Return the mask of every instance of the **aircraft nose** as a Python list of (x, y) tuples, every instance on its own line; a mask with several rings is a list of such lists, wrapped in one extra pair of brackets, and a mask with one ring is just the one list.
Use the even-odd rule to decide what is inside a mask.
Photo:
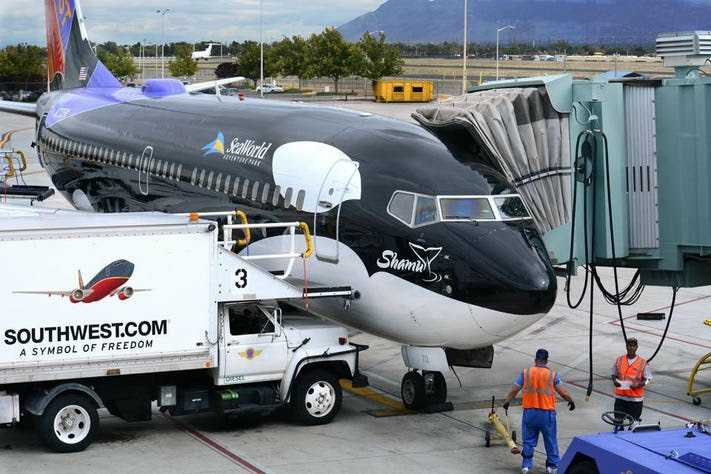
[(506, 224), (499, 224), (488, 230), (479, 229), (479, 234), (469, 246), (465, 276), (456, 283), (456, 291), (462, 301), (478, 306), (511, 314), (538, 314), (547, 313), (552, 307), (555, 301), (557, 292), (557, 281), (545, 248), (536, 232)]

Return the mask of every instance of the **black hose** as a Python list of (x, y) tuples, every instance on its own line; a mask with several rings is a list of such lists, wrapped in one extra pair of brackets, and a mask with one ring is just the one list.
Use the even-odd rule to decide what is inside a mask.
[[(569, 256), (569, 265), (571, 266), (575, 264), (573, 256), (575, 237), (575, 231), (577, 216), (577, 194), (578, 180), (574, 175), (574, 182), (571, 224), (570, 251)], [(587, 291), (589, 276), (586, 270), (585, 276), (584, 285), (579, 298), (576, 303), (572, 304), (571, 293), (571, 288), (570, 284), (572, 271), (570, 267), (566, 279), (566, 296), (568, 305), (571, 309), (575, 309), (579, 307), (583, 300)], [(583, 197), (584, 227), (585, 257), (586, 265), (589, 265), (588, 249), (587, 226), (587, 192), (585, 192)], [(578, 135), (576, 143), (575, 153), (577, 162), (580, 149), (581, 141), (584, 136), (590, 133), (589, 131), (583, 131)]]
[(594, 292), (595, 286), (594, 281), (597, 271), (595, 265), (596, 243), (596, 227), (595, 223), (597, 215), (597, 199), (596, 174), (597, 140), (594, 135), (589, 135), (588, 139), (592, 138), (591, 144), (592, 148), (591, 152), (592, 160), (592, 172), (590, 180), (590, 185), (592, 188), (592, 219), (590, 249), (591, 248), (589, 265), (592, 273), (593, 279), (590, 286), (589, 328), (589, 339), (588, 343), (589, 359), (589, 377), (586, 395), (586, 401), (591, 397), (593, 390), (594, 369), (593, 362), (593, 341), (594, 319)]
[(675, 306), (676, 298), (679, 287), (673, 287), (673, 292), (671, 305), (669, 315), (665, 329), (661, 339), (656, 349), (651, 357), (647, 361), (647, 363), (651, 363), (659, 352), (665, 341), (666, 336), (669, 329)]
[(614, 227), (612, 211), (611, 186), (610, 181), (609, 150), (609, 146), (607, 137), (605, 133), (600, 131), (600, 135), (602, 136), (604, 145), (605, 171), (606, 177), (607, 199), (608, 206), (609, 230), (611, 241), (612, 263), (614, 277), (616, 300), (616, 305), (623, 335), (626, 345), (627, 341), (627, 336), (621, 306), (619, 299), (619, 285), (615, 244), (614, 231)]

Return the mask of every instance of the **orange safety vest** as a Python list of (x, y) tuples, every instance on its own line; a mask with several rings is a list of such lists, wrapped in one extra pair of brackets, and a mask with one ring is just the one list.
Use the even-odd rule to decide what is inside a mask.
[[(646, 360), (638, 356), (634, 363), (630, 365), (627, 355), (623, 355), (618, 358), (616, 363), (617, 377), (620, 381), (628, 381), (632, 384), (641, 385), (644, 378), (644, 372), (647, 364)], [(643, 398), (645, 393), (644, 385), (637, 388), (627, 388), (615, 387), (615, 396), (634, 398)]]
[(546, 367), (532, 367), (523, 371), (523, 379), (522, 396), (524, 409), (531, 408), (545, 410), (554, 411), (556, 407), (555, 382), (556, 375), (554, 371)]

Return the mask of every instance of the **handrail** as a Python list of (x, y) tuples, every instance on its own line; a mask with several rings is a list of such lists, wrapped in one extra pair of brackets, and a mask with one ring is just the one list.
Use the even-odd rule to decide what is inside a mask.
[(16, 170), (13, 162), (11, 157), (6, 154), (3, 158), (8, 164), (8, 173), (3, 177), (6, 179), (13, 178), (16, 174)]
[[(247, 215), (242, 211), (236, 210), (232, 212), (205, 212), (181, 213), (177, 215), (189, 218), (190, 222), (195, 222), (201, 218), (218, 217), (226, 217), (228, 224), (222, 225), (224, 241), (217, 242), (226, 249), (234, 252), (233, 248), (237, 246), (245, 246), (251, 243), (252, 238), (251, 229), (259, 229), (288, 228), (291, 239), (289, 252), (282, 254), (240, 255), (245, 260), (258, 260), (289, 259), (289, 263), (283, 275), (275, 276), (279, 279), (287, 279), (291, 274), (295, 259), (299, 258), (308, 259), (314, 254), (314, 240), (307, 223), (303, 222), (271, 223), (248, 223)], [(303, 253), (297, 253), (296, 248), (295, 237), (297, 228), (303, 232), (306, 248)], [(242, 230), (245, 239), (237, 240), (232, 240), (232, 230)], [(233, 224), (232, 218), (236, 216), (240, 219), (241, 224)]]

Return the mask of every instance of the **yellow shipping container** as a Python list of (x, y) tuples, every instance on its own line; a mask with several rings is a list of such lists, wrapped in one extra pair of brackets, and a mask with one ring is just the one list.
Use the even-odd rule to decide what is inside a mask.
[(375, 97), (378, 102), (431, 102), (433, 98), (434, 89), (432, 81), (412, 80), (381, 80), (376, 82), (374, 89)]

